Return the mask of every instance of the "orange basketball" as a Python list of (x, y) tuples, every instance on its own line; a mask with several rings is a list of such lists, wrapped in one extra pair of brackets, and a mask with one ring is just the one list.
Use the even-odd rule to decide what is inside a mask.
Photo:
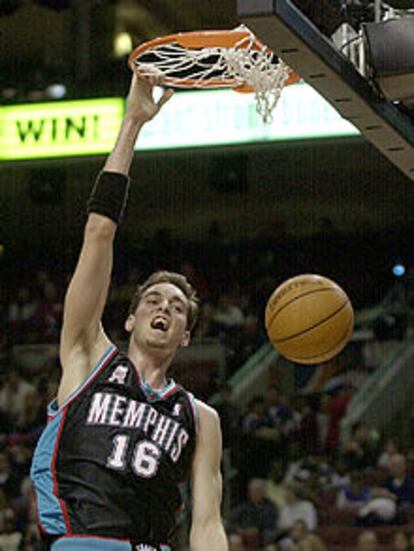
[(292, 278), (281, 284), (273, 293), (267, 303), (265, 314), (265, 324), (268, 336), (273, 345), (283, 356), (292, 361), (303, 364), (314, 364), (324, 362), (332, 358), (342, 350), (351, 336), (353, 330), (354, 316), (352, 305), (348, 297), (341, 287), (331, 280), (323, 276), (312, 274), (303, 274)]

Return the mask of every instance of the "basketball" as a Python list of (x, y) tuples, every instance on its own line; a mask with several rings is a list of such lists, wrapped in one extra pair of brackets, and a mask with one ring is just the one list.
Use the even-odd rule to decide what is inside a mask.
[(304, 274), (293, 277), (281, 284), (272, 294), (267, 303), (265, 314), (265, 326), (269, 339), (275, 348), (287, 359), (294, 362), (304, 364), (314, 364), (328, 361), (336, 355), (345, 347), (353, 331), (354, 315), (352, 305), (348, 297), (341, 287), (331, 280), (323, 276), (312, 274)]

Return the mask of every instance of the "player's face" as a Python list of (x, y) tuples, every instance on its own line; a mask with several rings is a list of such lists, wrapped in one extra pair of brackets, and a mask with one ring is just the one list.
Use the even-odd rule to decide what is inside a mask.
[(133, 333), (133, 337), (137, 345), (148, 347), (155, 350), (162, 350), (168, 352), (174, 352), (178, 347), (187, 345), (189, 341), (189, 331), (187, 331), (188, 300), (182, 291), (172, 283), (157, 283), (145, 290), (141, 298), (134, 315), (127, 318), (126, 329)]

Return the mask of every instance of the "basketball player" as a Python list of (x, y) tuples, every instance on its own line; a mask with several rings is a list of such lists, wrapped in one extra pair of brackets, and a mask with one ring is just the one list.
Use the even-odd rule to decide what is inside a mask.
[(49, 407), (49, 422), (37, 445), (32, 464), (31, 475), (37, 492), (39, 519), (45, 549), (79, 551), (166, 551), (170, 549), (175, 513), (182, 506), (178, 483), (190, 478), (192, 493), (192, 522), (189, 545), (192, 551), (226, 551), (227, 544), (220, 513), (221, 489), (220, 461), (221, 455), (221, 433), (217, 416), (211, 408), (197, 400), (165, 374), (178, 348), (188, 345), (198, 309), (194, 291), (183, 276), (166, 272), (156, 272), (138, 289), (125, 324), (130, 336), (127, 354), (123, 354), (111, 343), (102, 326), (101, 319), (110, 283), (113, 241), (125, 206), (129, 181), (128, 174), (137, 137), (144, 124), (153, 118), (173, 94), (166, 90), (157, 103), (153, 98), (153, 86), (162, 83), (162, 79), (153, 68), (147, 76), (138, 73), (133, 76), (125, 115), (116, 144), (97, 180), (88, 203), (88, 215), (80, 258), (66, 294), (60, 348), (62, 375), (57, 398)]

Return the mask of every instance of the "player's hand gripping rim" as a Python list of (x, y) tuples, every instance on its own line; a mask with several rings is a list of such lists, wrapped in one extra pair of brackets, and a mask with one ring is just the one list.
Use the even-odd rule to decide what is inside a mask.
[(142, 65), (134, 70), (134, 72), (127, 100), (126, 115), (142, 122), (147, 122), (153, 118), (173, 95), (173, 89), (164, 89), (163, 93), (160, 98), (156, 101), (153, 94), (155, 86), (163, 86), (164, 82), (164, 75), (156, 68), (150, 65)]

